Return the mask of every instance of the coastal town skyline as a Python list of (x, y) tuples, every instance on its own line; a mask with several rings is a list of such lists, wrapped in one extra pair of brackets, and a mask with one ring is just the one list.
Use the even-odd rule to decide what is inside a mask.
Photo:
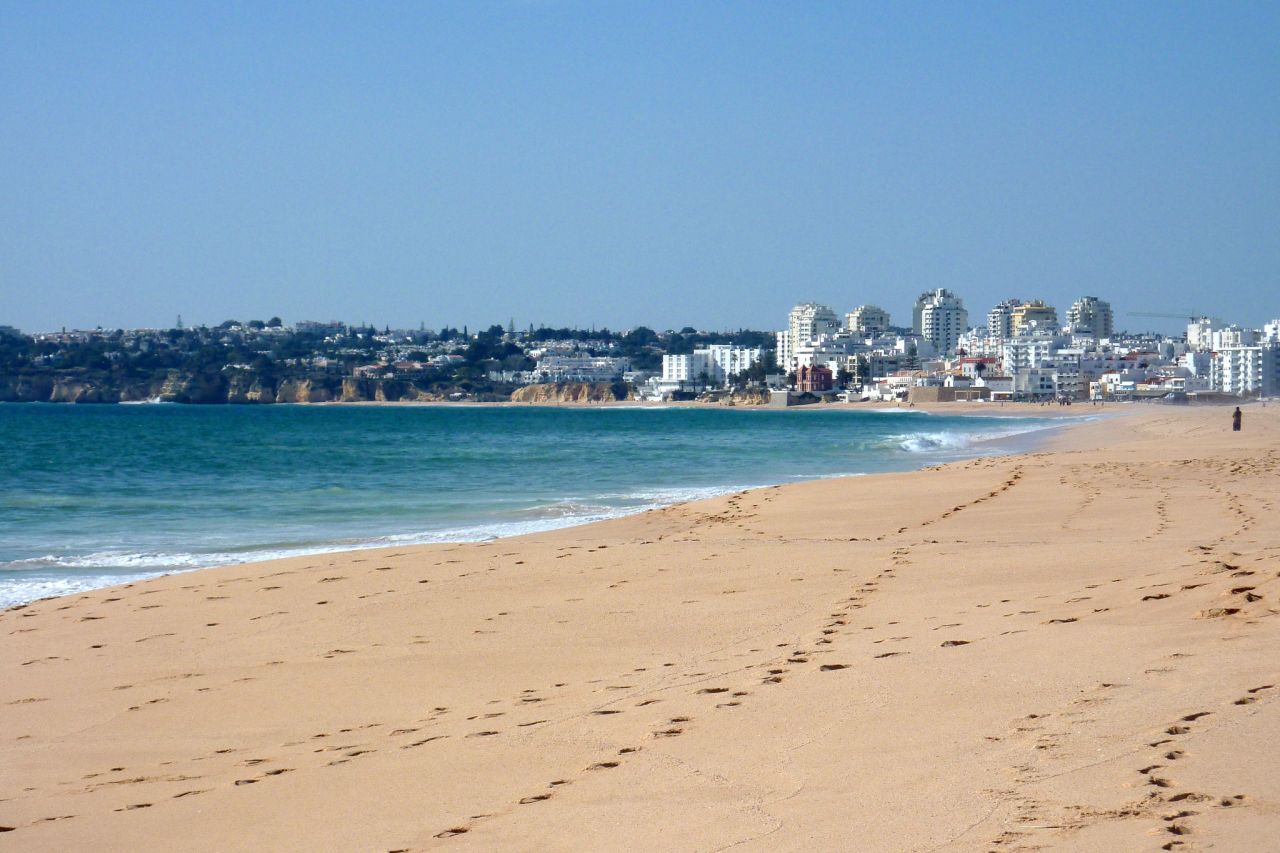
[[(699, 331), (691, 327), (658, 331), (642, 326), (616, 331), (493, 324), (482, 328), (395, 329), (337, 321), (227, 320), (215, 326), (186, 327), (179, 316), (172, 329), (65, 330), (28, 336), (11, 326), (0, 326), (0, 401), (260, 403), (395, 401), (545, 402), (565, 399), (730, 402), (785, 405), (819, 402), (1094, 401), (1125, 399), (1197, 400), (1280, 394), (1280, 316), (1254, 328), (1209, 315), (1188, 316), (1181, 336), (1119, 328), (1109, 300), (1083, 294), (1062, 311), (1040, 299), (1009, 298), (971, 315), (961, 295), (939, 287), (917, 295), (908, 324), (876, 304), (861, 303), (841, 313), (815, 301), (796, 304), (780, 330)], [(1170, 319), (1177, 316), (1148, 311), (1144, 317)]]

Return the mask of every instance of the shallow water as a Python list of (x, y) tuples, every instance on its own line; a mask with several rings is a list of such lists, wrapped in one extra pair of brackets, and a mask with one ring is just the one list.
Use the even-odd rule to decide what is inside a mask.
[(839, 409), (815, 411), (683, 408), (566, 408), (431, 406), (89, 406), (0, 403), (0, 606), (187, 569), (334, 550), (447, 541), (474, 541), (583, 523), (750, 487), (823, 477), (903, 470), (974, 455), (1002, 452), (1033, 434), (1062, 424), (1051, 419), (944, 416), (912, 411)]

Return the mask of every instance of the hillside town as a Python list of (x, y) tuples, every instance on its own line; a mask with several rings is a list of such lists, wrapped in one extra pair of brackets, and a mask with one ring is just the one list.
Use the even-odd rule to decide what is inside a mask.
[(1080, 296), (1063, 314), (1043, 300), (1008, 298), (990, 308), (981, 322), (974, 323), (961, 297), (949, 289), (934, 289), (916, 298), (909, 325), (894, 325), (888, 312), (873, 304), (860, 304), (840, 317), (831, 307), (810, 301), (794, 306), (780, 332), (631, 329), (625, 332), (542, 327), (517, 330), (513, 321), (471, 333), (467, 328), (396, 330), (332, 321), (227, 321), (215, 327), (184, 327), (181, 317), (172, 329), (68, 330), (31, 334), (0, 325), (0, 401), (262, 403), (385, 400), (558, 400), (556, 388), (585, 386), (599, 390), (581, 399), (703, 400), (782, 403), (885, 401), (936, 403), (956, 401), (1029, 401), (1064, 404), (1137, 399), (1186, 400), (1275, 396), (1280, 388), (1280, 319), (1251, 329), (1209, 316), (1188, 316), (1185, 336), (1117, 331), (1112, 305), (1097, 296)]
[(1188, 316), (1185, 336), (1117, 332), (1112, 305), (1096, 296), (1081, 296), (1060, 317), (1056, 308), (1040, 300), (1007, 299), (990, 308), (981, 324), (973, 324), (961, 298), (948, 289), (925, 291), (915, 300), (910, 328), (894, 328), (886, 311), (874, 305), (859, 305), (840, 319), (830, 307), (813, 303), (798, 304), (789, 314), (787, 328), (776, 333), (777, 361), (795, 391), (839, 395), (846, 399), (940, 402), (966, 400), (1071, 402), (1164, 398), (1177, 400), (1213, 396), (1274, 396), (1280, 388), (1280, 320), (1273, 320), (1260, 329), (1247, 328), (1208, 316)]

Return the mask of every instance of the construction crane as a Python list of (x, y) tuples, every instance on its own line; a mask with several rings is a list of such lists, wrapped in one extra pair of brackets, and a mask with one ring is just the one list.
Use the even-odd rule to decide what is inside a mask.
[(1190, 322), (1195, 322), (1202, 319), (1207, 319), (1211, 321), (1220, 323), (1224, 322), (1221, 318), (1210, 316), (1206, 314), (1186, 312), (1176, 314), (1170, 313), (1144, 312), (1136, 311), (1128, 311), (1123, 313), (1127, 316), (1132, 316), (1173, 319), (1178, 319)]

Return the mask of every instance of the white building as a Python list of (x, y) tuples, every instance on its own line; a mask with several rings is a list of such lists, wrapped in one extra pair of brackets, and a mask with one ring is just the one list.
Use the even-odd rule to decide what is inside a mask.
[(1001, 301), (989, 311), (987, 317), (987, 336), (997, 340), (1012, 337), (1013, 333), (1012, 323), (1013, 309), (1021, 305), (1023, 301), (1014, 298)]
[(1210, 364), (1210, 382), (1214, 390), (1236, 395), (1256, 395), (1273, 396), (1280, 392), (1280, 345), (1268, 344), (1267, 345), (1226, 347), (1213, 352)]
[(585, 356), (545, 355), (537, 361), (534, 373), (541, 382), (609, 382), (620, 378), (630, 367), (630, 359), (605, 357)]
[(1213, 332), (1221, 330), (1224, 324), (1216, 318), (1208, 317), (1199, 317), (1192, 320), (1187, 327), (1187, 345), (1190, 350), (1208, 350), (1212, 348), (1211, 336)]
[(734, 375), (744, 372), (761, 359), (763, 351), (759, 348), (750, 348), (727, 345), (712, 345), (706, 348), (694, 350), (692, 354), (663, 355), (663, 370), (660, 382), (665, 386), (688, 384), (700, 385), (704, 384), (723, 385)]
[(1071, 331), (1089, 334), (1098, 339), (1109, 339), (1114, 333), (1114, 316), (1111, 304), (1093, 296), (1084, 296), (1073, 303), (1068, 312), (1068, 321)]
[(1011, 309), (1011, 324), (1013, 336), (1023, 336), (1031, 334), (1055, 334), (1058, 330), (1058, 321), (1056, 309), (1040, 300), (1033, 301), (1021, 304)]
[(890, 315), (885, 310), (873, 305), (861, 305), (846, 315), (846, 327), (849, 333), (863, 337), (875, 337), (885, 333), (890, 325)]
[(1232, 325), (1225, 328), (1213, 331), (1209, 334), (1210, 344), (1210, 349), (1215, 350), (1233, 347), (1244, 347), (1257, 345), (1259, 336), (1257, 330), (1243, 328), (1237, 325)]
[(1185, 353), (1179, 358), (1178, 363), (1186, 372), (1188, 376), (1208, 379), (1211, 372), (1212, 355), (1209, 351), (1193, 350)]
[(913, 312), (914, 331), (931, 342), (937, 351), (944, 354), (954, 351), (961, 336), (967, 329), (968, 315), (960, 298), (947, 289), (935, 289), (921, 294), (916, 301)]
[(665, 354), (663, 358), (661, 380), (663, 384), (679, 384), (692, 382), (697, 374), (693, 354)]
[(861, 342), (846, 335), (826, 336), (799, 345), (793, 354), (794, 368), (822, 366), (837, 371), (846, 363), (849, 357), (866, 346)]
[(1032, 368), (1019, 371), (1012, 376), (1012, 389), (1015, 396), (1023, 397), (1044, 398), (1059, 396), (1059, 388), (1057, 382), (1057, 371), (1052, 368)]
[(1001, 347), (1001, 370), (1007, 375), (1012, 375), (1019, 370), (1041, 367), (1066, 341), (1058, 336), (1041, 335), (1010, 338), (1004, 341)]
[(723, 385), (733, 376), (745, 372), (762, 358), (762, 350), (758, 348), (741, 347), (730, 345), (710, 345), (704, 350), (695, 350), (695, 355), (705, 352), (710, 366), (709, 372), (715, 381)]
[(797, 348), (822, 336), (835, 336), (840, 330), (839, 321), (832, 309), (824, 305), (810, 302), (797, 305), (789, 313), (787, 330), (777, 333), (777, 363), (782, 371), (789, 372), (796, 369), (795, 356)]

